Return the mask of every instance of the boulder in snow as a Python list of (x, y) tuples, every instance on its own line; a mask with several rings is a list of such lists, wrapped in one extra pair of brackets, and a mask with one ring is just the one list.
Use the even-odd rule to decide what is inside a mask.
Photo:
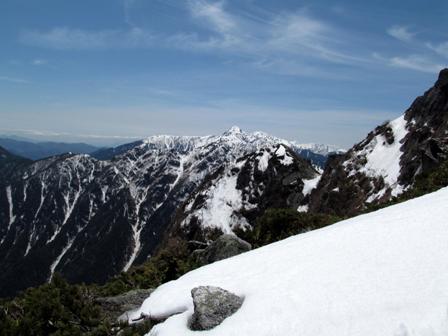
[(226, 259), (251, 250), (251, 245), (247, 242), (241, 239), (234, 235), (228, 234), (222, 235), (216, 240), (209, 245), (206, 249), (197, 251), (196, 253), (196, 257), (199, 263), (203, 265), (209, 264), (221, 260)]
[(235, 313), (242, 305), (244, 300), (240, 297), (232, 293), (218, 287), (202, 286), (193, 289), (191, 292), (193, 298), (194, 308), (194, 313), (190, 321), (190, 328), (195, 331), (208, 330), (212, 329), (220, 324), (228, 317)]

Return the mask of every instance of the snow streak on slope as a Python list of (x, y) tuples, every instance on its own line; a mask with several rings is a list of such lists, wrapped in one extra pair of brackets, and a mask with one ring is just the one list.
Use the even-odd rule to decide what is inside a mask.
[(11, 228), (11, 226), (14, 222), (16, 217), (14, 214), (14, 208), (12, 196), (11, 186), (7, 186), (5, 192), (6, 190), (7, 201), (8, 199), (9, 213), (9, 220), (8, 224), (7, 229), (1, 241), (0, 240), (0, 245), (3, 243), (6, 238), (7, 235)]
[(138, 317), (141, 313), (148, 314), (156, 319), (169, 317), (166, 321), (154, 327), (149, 336), (197, 335), (186, 327), (193, 311), (193, 305), (190, 292), (192, 288), (202, 285), (219, 286), (246, 298), (239, 311), (212, 330), (201, 332), (201, 335), (226, 336), (256, 335), (261, 336), (284, 335), (319, 336), (392, 336), (403, 335), (426, 336), (440, 336), (448, 334), (448, 227), (445, 222), (448, 215), (448, 187), (437, 192), (394, 206), (338, 223), (332, 226), (293, 237), (241, 255), (200, 268), (158, 288), (130, 318)]
[(70, 249), (72, 246), (75, 239), (76, 238), (71, 238), (61, 252), (57, 257), (50, 267), (50, 275), (48, 281), (50, 282), (52, 279), (57, 266), (58, 266), (60, 262), (64, 256)]
[(9, 205), (9, 220), (8, 227), (7, 231), (9, 231), (12, 224), (14, 223), (15, 219), (14, 212), (14, 208), (12, 196), (11, 186), (9, 186), (6, 188), (6, 192)]

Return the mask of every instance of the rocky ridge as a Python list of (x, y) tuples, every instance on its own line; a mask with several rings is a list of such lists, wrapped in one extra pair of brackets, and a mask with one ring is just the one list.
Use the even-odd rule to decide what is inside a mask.
[(417, 176), (431, 171), (447, 158), (448, 152), (448, 68), (441, 71), (438, 79), (434, 86), (422, 96), (417, 98), (406, 112), (397, 119), (385, 123), (369, 133), (367, 137), (344, 154), (332, 156), (329, 160), (318, 186), (311, 194), (310, 211), (314, 212), (336, 214), (342, 216), (351, 216), (366, 208), (370, 204), (381, 204), (401, 194), (412, 186)]

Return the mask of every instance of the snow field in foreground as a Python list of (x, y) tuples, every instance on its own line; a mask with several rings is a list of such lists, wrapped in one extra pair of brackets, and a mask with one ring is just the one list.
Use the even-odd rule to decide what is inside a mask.
[(360, 335), (367, 336), (448, 335), (448, 187), (435, 193), (365, 215), (341, 222), (326, 228), (295, 236), (250, 252), (200, 268), (158, 288), (130, 318), (134, 318), (143, 313), (158, 318), (181, 312), (153, 328), (151, 336), (193, 335), (198, 333), (189, 330), (187, 326), (193, 307), (190, 290), (202, 284), (221, 287), (245, 298), (242, 308), (213, 330), (201, 332), (201, 335), (244, 335), (257, 336), (290, 335), (311, 336), (322, 335), (335, 336)]

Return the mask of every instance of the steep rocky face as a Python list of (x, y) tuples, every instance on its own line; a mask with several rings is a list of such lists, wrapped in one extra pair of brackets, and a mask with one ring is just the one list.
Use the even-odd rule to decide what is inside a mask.
[(250, 230), (256, 219), (268, 208), (292, 208), (296, 209), (307, 204), (308, 200), (307, 195), (309, 191), (308, 185), (310, 181), (317, 181), (319, 175), (309, 162), (299, 157), (290, 149), (284, 145), (277, 145), (262, 148), (255, 152), (239, 159), (234, 164), (224, 167), (207, 177), (200, 187), (192, 194), (178, 212), (173, 228), (172, 235), (180, 235), (190, 240), (210, 240), (217, 235), (223, 233), (236, 233), (240, 230)]
[[(154, 136), (121, 151), (110, 160), (100, 161), (87, 155), (62, 155), (34, 162), (17, 169), (9, 180), (3, 180), (0, 190), (0, 296), (10, 295), (21, 289), (48, 281), (56, 271), (72, 282), (103, 282), (114, 275), (146, 260), (159, 245), (177, 209), (202, 183), (206, 177), (219, 171), (239, 158), (254, 152), (263, 147), (273, 147), (282, 140), (260, 133), (245, 133), (236, 127), (219, 136), (194, 137)], [(290, 175), (288, 182), (277, 179), (272, 170), (268, 169), (262, 180), (280, 198), (284, 196), (293, 207), (300, 201), (300, 188), (294, 184), (296, 175)], [(250, 173), (261, 174), (256, 170), (243, 164), (240, 168), (248, 171), (237, 183), (243, 185), (249, 183)], [(285, 179), (288, 175), (278, 163), (279, 174)], [(248, 203), (253, 196), (251, 191), (247, 191)], [(283, 194), (289, 188), (295, 192)], [(287, 183), (279, 187), (274, 187), (278, 183)], [(305, 177), (312, 173), (303, 172)], [(274, 201), (264, 202), (275, 205)], [(258, 184), (249, 187), (262, 187)]]
[(417, 98), (403, 116), (379, 126), (373, 131), (361, 142), (356, 145), (345, 154), (334, 156), (329, 160), (318, 186), (311, 194), (310, 211), (328, 213), (340, 215), (353, 215), (365, 208), (367, 204), (376, 204), (385, 202), (398, 195), (411, 187), (417, 175), (428, 172), (447, 158), (448, 150), (448, 68), (441, 71), (439, 78), (433, 87), (422, 96)]

